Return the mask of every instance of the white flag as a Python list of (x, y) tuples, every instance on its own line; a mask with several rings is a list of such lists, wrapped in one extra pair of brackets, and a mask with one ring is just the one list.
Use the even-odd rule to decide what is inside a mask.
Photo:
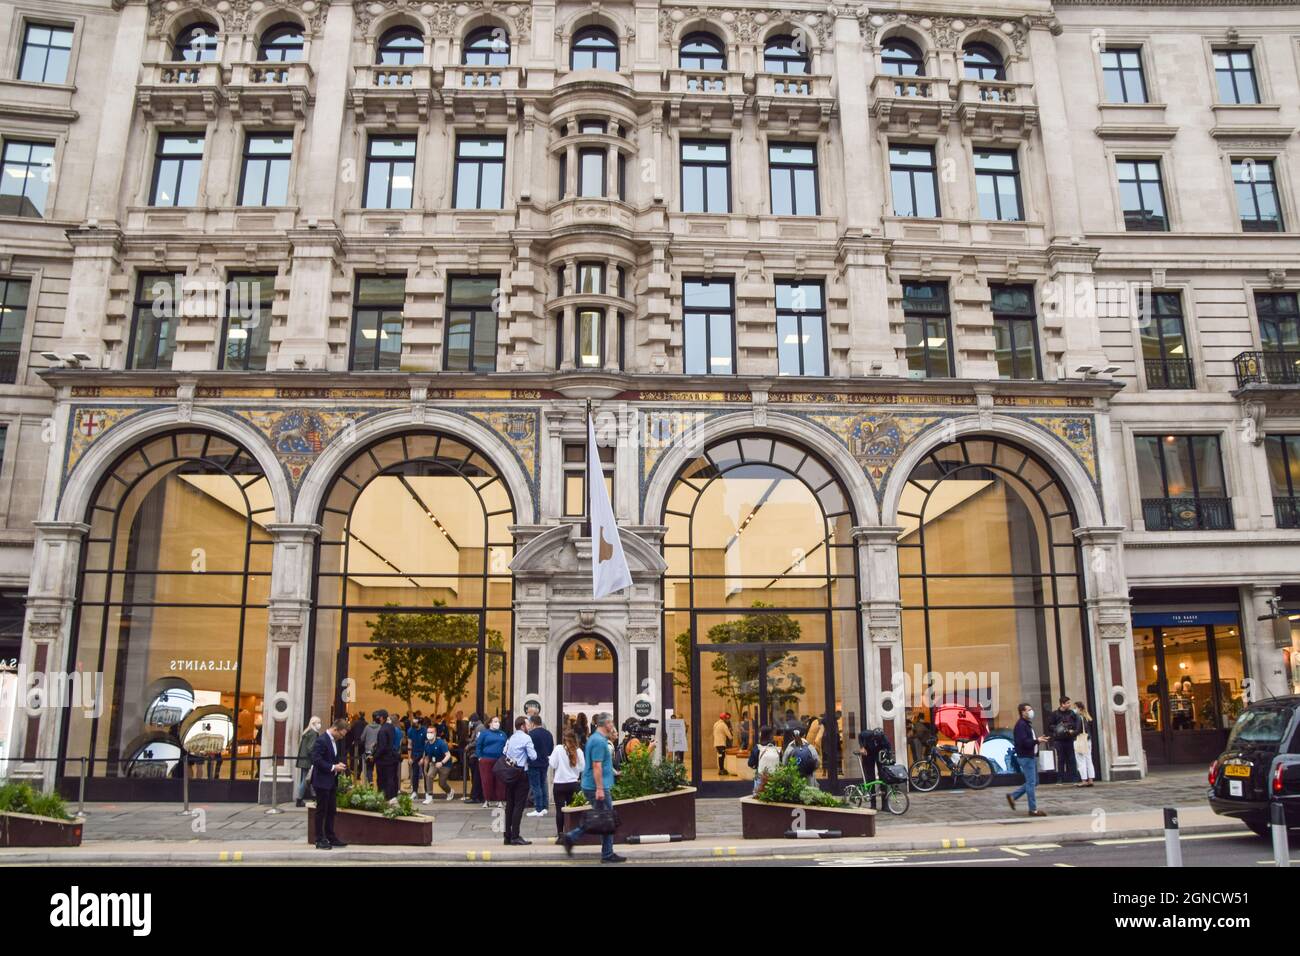
[(588, 487), (588, 510), (592, 539), (592, 577), (593, 597), (600, 598), (631, 586), (632, 582), (604, 479), (603, 469), (597, 445), (593, 419), (588, 415), (587, 483)]

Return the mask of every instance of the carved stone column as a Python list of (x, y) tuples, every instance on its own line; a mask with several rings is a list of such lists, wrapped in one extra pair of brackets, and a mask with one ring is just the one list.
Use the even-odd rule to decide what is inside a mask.
[(854, 527), (852, 534), (857, 547), (860, 576), (861, 624), (864, 650), (864, 682), (867, 710), (863, 717), (864, 728), (880, 727), (892, 741), (897, 754), (906, 754), (906, 704), (901, 626), (901, 604), (898, 573), (897, 540), (902, 528), (890, 526)]
[(1076, 528), (1073, 532), (1081, 547), (1087, 593), (1087, 625), (1091, 635), (1089, 659), (1084, 663), (1090, 672), (1096, 707), (1094, 715), (1101, 748), (1102, 765), (1099, 769), (1102, 779), (1132, 779), (1145, 775), (1146, 761), (1142, 746), (1135, 656), (1127, 582), (1123, 564), (1122, 527), (1104, 526)]
[[(274, 523), (266, 526), (274, 538), (271, 589), (268, 613), (268, 633), (264, 671), (264, 692), (262, 756), (282, 758), (275, 762), (279, 777), (277, 797), (283, 800), (289, 791), (286, 781), (293, 780), (297, 741), (305, 723), (304, 712), (306, 676), (312, 663), (307, 657), (307, 636), (310, 619), (314, 549), (322, 528), (315, 524)], [(259, 765), (259, 801), (270, 802), (272, 761), (263, 759)], [(334, 714), (316, 714), (326, 725)], [(331, 688), (327, 700), (335, 700), (335, 689)]]
[[(72, 712), (37, 688), (54, 685), (63, 686), (62, 673), (66, 669), (81, 548), (90, 526), (81, 522), (35, 521), (34, 561), (28, 597), (24, 638), (19, 659), (19, 685), (16, 691), (9, 756), (22, 758), (20, 762), (8, 764), (8, 775), (39, 780), (44, 791), (53, 789), (55, 764), (61, 728), (61, 715)], [(70, 706), (86, 705), (90, 709), (107, 707), (107, 701), (89, 698), (86, 693), (103, 694), (103, 681), (97, 680), (86, 688)], [(78, 679), (91, 679), (89, 674)]]

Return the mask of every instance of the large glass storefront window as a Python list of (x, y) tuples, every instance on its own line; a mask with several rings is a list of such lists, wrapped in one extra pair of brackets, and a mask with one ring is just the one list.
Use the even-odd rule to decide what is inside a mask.
[(716, 442), (679, 474), (665, 505), (664, 641), (671, 696), (667, 704), (687, 726), (685, 759), (695, 782), (753, 779), (746, 760), (762, 726), (770, 725), (783, 747), (797, 729), (815, 745), (823, 761), (818, 776), (832, 780), (845, 772), (845, 749), (862, 727), (861, 656), (851, 507), (841, 485), (821, 460), (786, 441), (758, 435)]
[(391, 437), (361, 451), (342, 469), (326, 497), (321, 514), (311, 690), (312, 713), (325, 717), (370, 717), (378, 708), (398, 716), (444, 718), (454, 744), (463, 743), (471, 714), (506, 716), (509, 710), (512, 605), (513, 507), (509, 492), (494, 465), (476, 449), (455, 438), (430, 432)]
[(1072, 505), (1059, 481), (1036, 457), (1005, 441), (972, 437), (939, 447), (914, 469), (900, 501), (898, 546), (910, 760), (918, 759), (931, 744), (960, 742), (964, 750), (984, 752), (1001, 772), (1007, 772), (1011, 735), (1020, 702), (1032, 703), (1041, 723), (1056, 706), (1060, 695), (1091, 702), (1092, 680), (1086, 667), (1083, 598)]
[[(202, 431), (186, 431), (153, 438), (120, 458), (102, 481), (90, 510), (77, 601), (72, 670), (82, 682), (93, 681), (91, 706), (70, 708), (64, 730), (64, 774), (75, 775), (78, 758), (89, 758), (90, 791), (108, 797), (141, 795), (137, 788), (158, 780), (179, 779), (186, 763), (198, 795), (234, 795), (240, 782), (250, 785), (257, 779), (261, 742), (268, 600), (272, 557), (271, 536), (265, 526), (274, 516), (270, 485), (252, 456), (228, 439)], [(83, 687), (80, 701), (91, 701)]]

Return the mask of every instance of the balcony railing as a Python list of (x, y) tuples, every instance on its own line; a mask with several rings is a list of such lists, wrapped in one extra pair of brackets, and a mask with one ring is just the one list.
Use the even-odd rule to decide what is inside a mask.
[(1015, 107), (1035, 107), (1035, 102), (1032, 84), (1006, 81), (964, 79), (958, 82), (957, 98), (960, 102)]
[(674, 69), (668, 71), (668, 87), (670, 92), (681, 93), (723, 95), (734, 94), (738, 95), (743, 94), (743, 75), (733, 71), (710, 71)]
[(12, 384), (16, 382), (20, 351), (14, 350), (0, 350), (0, 384)]
[(755, 76), (755, 89), (758, 96), (810, 98), (827, 97), (831, 96), (831, 76), (816, 74), (774, 74), (760, 73)]
[(1243, 352), (1234, 359), (1234, 365), (1238, 387), (1249, 385), (1272, 385), (1295, 386), (1300, 385), (1300, 350), (1277, 350)]
[(948, 102), (950, 98), (949, 93), (949, 81), (942, 77), (916, 76), (895, 76), (882, 74), (876, 76), (873, 82), (872, 91), (873, 99), (896, 98), (912, 98), (916, 99)]
[(1147, 530), (1152, 531), (1229, 530), (1234, 527), (1230, 498), (1194, 498), (1175, 498), (1142, 499), (1144, 524)]
[(1278, 528), (1293, 529), (1300, 529), (1300, 497), (1293, 496), (1273, 497), (1275, 522)]
[(1145, 359), (1145, 370), (1147, 387), (1151, 389), (1191, 389), (1195, 387), (1191, 359), (1171, 359)]
[(522, 67), (514, 66), (450, 65), (445, 68), (442, 86), (444, 90), (472, 90), (510, 91), (522, 89), (526, 84), (526, 73)]

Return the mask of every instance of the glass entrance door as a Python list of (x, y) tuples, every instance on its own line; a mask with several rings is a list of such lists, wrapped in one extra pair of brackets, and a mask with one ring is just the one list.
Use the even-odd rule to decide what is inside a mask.
[(607, 712), (614, 715), (616, 726), (619, 725), (617, 702), (617, 663), (614, 652), (607, 642), (593, 635), (582, 635), (565, 644), (560, 653), (558, 715), (560, 731), (557, 742), (564, 731), (575, 725), (579, 727), (578, 738), (581, 742), (591, 730), (593, 717), (598, 713)]
[(1219, 754), (1226, 742), (1227, 732), (1243, 706), (1244, 697), (1241, 643), (1237, 626), (1162, 626), (1134, 629), (1144, 749), (1151, 764), (1176, 764), (1208, 761)]

